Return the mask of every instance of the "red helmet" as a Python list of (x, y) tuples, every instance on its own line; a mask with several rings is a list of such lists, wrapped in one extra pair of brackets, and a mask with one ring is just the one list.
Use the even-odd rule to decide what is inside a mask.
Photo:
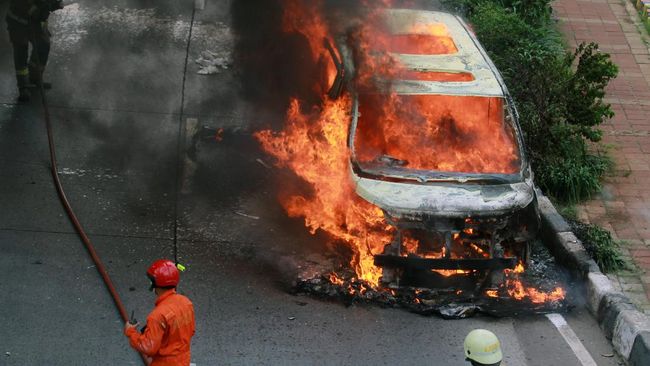
[(155, 261), (149, 268), (147, 271), (147, 275), (152, 282), (151, 286), (152, 288), (157, 287), (161, 288), (176, 287), (179, 282), (179, 271), (173, 261), (161, 259)]

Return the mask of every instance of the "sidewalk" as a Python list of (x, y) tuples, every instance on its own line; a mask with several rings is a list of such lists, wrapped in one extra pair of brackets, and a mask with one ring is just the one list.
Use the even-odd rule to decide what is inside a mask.
[(650, 59), (647, 42), (649, 38), (630, 0), (559, 0), (554, 3), (555, 13), (560, 20), (560, 26), (571, 46), (584, 42), (596, 41), (602, 50), (611, 54), (613, 61), (619, 66), (619, 76), (608, 85), (606, 101), (611, 104), (616, 116), (602, 126), (604, 133), (604, 143), (612, 147), (611, 154), (616, 164), (616, 173), (606, 179), (601, 193), (579, 207), (579, 214), (582, 219), (599, 225), (610, 230), (615, 237), (625, 242), (622, 249), (625, 255), (630, 257), (639, 268), (638, 272), (624, 272), (610, 277), (646, 314), (650, 314), (650, 116)]

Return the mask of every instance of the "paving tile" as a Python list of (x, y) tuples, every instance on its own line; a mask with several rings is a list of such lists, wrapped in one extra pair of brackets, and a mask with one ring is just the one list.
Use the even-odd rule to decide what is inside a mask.
[(641, 294), (645, 292), (644, 285), (640, 283), (638, 284), (624, 284), (621, 286), (623, 291), (636, 293)]
[(650, 191), (648, 184), (650, 177), (650, 52), (645, 40), (649, 38), (647, 34), (640, 34), (643, 28), (637, 15), (628, 12), (628, 5), (618, 0), (596, 1), (558, 0), (553, 3), (557, 14), (563, 22), (562, 30), (568, 41), (594, 41), (599, 43), (603, 51), (611, 54), (612, 59), (619, 67), (619, 76), (610, 82), (605, 100), (611, 104), (616, 116), (602, 127), (606, 134), (603, 142), (613, 146), (610, 152), (618, 173), (606, 178), (606, 183), (602, 192), (591, 200), (582, 204), (578, 211), (589, 220), (610, 230), (615, 238), (627, 240), (623, 245), (623, 254), (630, 256), (641, 272), (641, 278), (635, 273), (625, 273), (610, 277), (616, 280), (616, 286), (624, 291), (638, 304), (647, 304), (642, 308), (650, 313), (650, 276), (643, 273), (650, 273)]

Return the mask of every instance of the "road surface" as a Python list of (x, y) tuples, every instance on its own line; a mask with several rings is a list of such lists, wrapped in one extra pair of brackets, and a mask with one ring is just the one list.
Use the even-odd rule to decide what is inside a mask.
[[(276, 201), (274, 191), (283, 182), (250, 134), (279, 116), (274, 109), (265, 114), (245, 92), (237, 65), (212, 76), (198, 75), (195, 60), (204, 50), (232, 50), (232, 20), (229, 1), (207, 0), (203, 10), (194, 10), (194, 0), (73, 1), (50, 19), (53, 36), (51, 60), (45, 77), (55, 84), (49, 93), (60, 171), (69, 198), (100, 253), (128, 309), (143, 321), (154, 300), (144, 271), (153, 259), (176, 256), (189, 270), (183, 275), (180, 290), (194, 301), (197, 317), (197, 333), (193, 340), (193, 362), (199, 365), (463, 365), (462, 341), (471, 328), (488, 328), (501, 338), (507, 365), (586, 365), (591, 358), (599, 365), (617, 365), (619, 361), (591, 315), (580, 305), (563, 317), (580, 342), (568, 343), (551, 320), (544, 316), (501, 318), (480, 317), (452, 321), (370, 306), (350, 306), (290, 294), (287, 290), (290, 269), (325, 252), (322, 237), (308, 235), (300, 220), (288, 219)], [(0, 365), (136, 365), (140, 362), (121, 334), (123, 325), (100, 279), (60, 205), (50, 179), (45, 130), (38, 98), (24, 105), (16, 104), (12, 58), (7, 33), (0, 32), (0, 185), (0, 325)], [(1, 2), (0, 13), (4, 20), (8, 1)], [(218, 129), (223, 129), (221, 142), (215, 136)]]

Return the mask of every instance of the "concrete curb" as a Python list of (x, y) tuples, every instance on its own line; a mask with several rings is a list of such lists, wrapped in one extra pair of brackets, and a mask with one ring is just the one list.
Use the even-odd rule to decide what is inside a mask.
[(557, 211), (548, 198), (537, 190), (538, 200), (542, 222), (541, 231), (541, 237), (559, 262), (569, 268), (573, 276), (584, 281), (586, 286), (586, 296), (588, 308), (595, 316), (606, 336), (611, 340), (615, 350), (625, 358), (630, 366), (650, 365), (650, 319), (643, 313), (622, 293), (616, 290), (607, 277), (600, 271), (598, 266), (588, 254), (579, 239), (573, 234), (569, 225)]

